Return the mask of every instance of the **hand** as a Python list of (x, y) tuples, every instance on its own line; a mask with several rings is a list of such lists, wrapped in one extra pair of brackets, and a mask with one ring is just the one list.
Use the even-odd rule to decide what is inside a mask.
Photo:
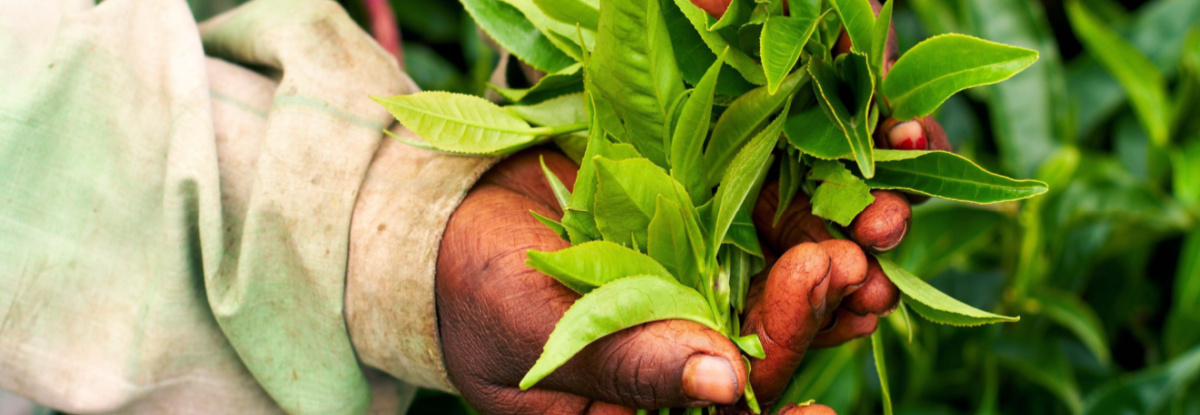
[[(449, 220), (439, 256), (436, 293), (443, 349), (450, 377), (469, 402), (484, 413), (545, 413), (578, 414), (633, 413), (632, 409), (736, 404), (748, 378), (739, 350), (727, 338), (699, 324), (685, 321), (658, 321), (627, 329), (594, 343), (529, 391), (521, 391), (516, 385), (538, 357), (556, 322), (579, 295), (524, 264), (527, 249), (554, 251), (569, 245), (531, 216), (530, 209), (553, 219), (562, 216), (538, 163), (539, 155), (567, 186), (573, 188), (576, 166), (560, 154), (537, 148), (513, 156), (488, 172)], [(782, 392), (808, 347), (830, 347), (872, 332), (878, 315), (887, 313), (896, 305), (896, 290), (853, 242), (832, 240), (820, 219), (812, 215), (806, 198), (799, 194), (777, 227), (769, 226), (776, 207), (777, 185), (766, 185), (754, 214), (773, 264), (752, 283), (743, 332), (760, 334), (768, 358), (754, 361), (750, 379), (763, 405), (770, 405)], [(736, 414), (744, 409), (730, 405), (723, 410)], [(772, 253), (785, 252), (777, 261)]]

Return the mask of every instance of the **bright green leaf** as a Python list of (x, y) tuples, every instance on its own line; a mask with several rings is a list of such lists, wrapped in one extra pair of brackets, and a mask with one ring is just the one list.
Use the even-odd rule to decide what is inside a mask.
[(622, 278), (642, 275), (674, 280), (672, 274), (652, 258), (635, 250), (607, 241), (594, 241), (576, 245), (554, 252), (545, 252), (533, 250), (527, 251), (528, 260), (526, 264), (538, 271), (549, 275), (578, 293), (585, 294), (609, 282)]
[[(749, 196), (753, 188), (758, 186), (768, 167), (771, 153), (781, 134), (785, 117), (780, 116), (755, 137), (737, 154), (722, 180), (717, 194), (714, 198), (715, 203), (713, 211), (714, 216), (709, 246), (715, 250), (724, 239), (738, 211)], [(785, 106), (785, 114), (791, 102)]]
[(870, 193), (870, 189), (862, 180), (855, 176), (838, 161), (817, 160), (813, 165), (808, 179), (822, 181), (814, 192), (811, 200), (812, 204), (812, 213), (822, 218), (834, 221), (844, 226), (849, 226), (850, 222), (864, 209), (874, 201), (874, 197)]
[(495, 90), (511, 102), (517, 103), (522, 102), (539, 102), (554, 97), (582, 91), (582, 65), (574, 64), (556, 72), (548, 74), (540, 80), (533, 87), (525, 89), (513, 89), (491, 86)]
[(556, 72), (576, 62), (561, 51), (523, 15), (521, 11), (500, 0), (462, 0), (462, 4), (478, 25), (484, 29), (495, 41), (511, 53), (535, 68), (548, 72)]
[(576, 93), (553, 98), (533, 105), (519, 105), (503, 107), (507, 111), (535, 125), (547, 126), (586, 123), (588, 119), (584, 103), (584, 93)]
[[(842, 101), (839, 90), (844, 87), (832, 67), (826, 63), (813, 58), (809, 63), (809, 71), (813, 78), (814, 89), (826, 114), (836, 127), (842, 132), (854, 154), (854, 158), (864, 178), (871, 178), (875, 175), (873, 140), (870, 134), (870, 126), (868, 113), (869, 101), (854, 103), (860, 109), (852, 114), (852, 108)], [(865, 59), (855, 59), (858, 55), (851, 54), (847, 59), (854, 59), (847, 62), (857, 62), (865, 64)]]
[(533, 0), (534, 3), (549, 17), (560, 22), (573, 26), (577, 23), (582, 27), (594, 31), (598, 28), (599, 10), (595, 7), (580, 0)]
[(547, 135), (551, 132), (545, 128), (532, 128), (524, 121), (501, 108), (479, 97), (436, 91), (384, 98), (371, 97), (377, 102), (384, 106), (398, 121), (439, 150), (460, 153), (491, 155), (514, 151), (533, 144), (540, 135)]
[(760, 54), (767, 81), (768, 89), (771, 94), (775, 94), (779, 91), (780, 85), (799, 61), (802, 50), (815, 30), (819, 19), (813, 18), (774, 16), (769, 18), (763, 26), (760, 44), (761, 49)]
[(705, 169), (708, 173), (709, 184), (715, 186), (724, 175), (730, 163), (738, 152), (769, 117), (779, 111), (794, 93), (809, 82), (807, 71), (799, 70), (785, 78), (776, 94), (770, 94), (767, 87), (760, 87), (750, 91), (734, 100), (718, 120), (713, 130), (710, 142), (706, 147), (704, 158)]
[(588, 71), (596, 90), (613, 105), (614, 110), (625, 123), (634, 145), (643, 155), (662, 166), (666, 166), (666, 153), (661, 135), (670, 107), (683, 91), (683, 83), (674, 55), (658, 0), (602, 0), (600, 18), (595, 50)]
[(555, 327), (548, 340), (541, 356), (521, 381), (519, 385), (522, 390), (527, 390), (558, 368), (589, 344), (608, 335), (630, 327), (659, 320), (676, 319), (692, 321), (716, 330), (720, 327), (712, 318), (712, 311), (704, 297), (692, 289), (683, 286), (674, 281), (654, 276), (635, 276), (610, 282), (588, 293), (575, 302)]
[(561, 209), (568, 209), (572, 195), (570, 191), (552, 171), (547, 166), (544, 161), (544, 157), (539, 156), (539, 159), (543, 173), (547, 180), (554, 195), (556, 200), (559, 204)]
[(684, 285), (693, 288), (700, 288), (702, 262), (705, 257), (705, 248), (702, 234), (697, 222), (698, 218), (694, 210), (686, 208), (665, 197), (658, 197), (656, 210), (648, 226), (647, 254), (661, 264)]
[(708, 134), (717, 79), (727, 51), (720, 55), (698, 84), (687, 101), (683, 105), (678, 124), (674, 129), (669, 149), (670, 153), (671, 176), (684, 185), (692, 199), (693, 206), (703, 204), (711, 197), (711, 190), (702, 163), (702, 151)]
[(829, 2), (837, 12), (846, 31), (851, 40), (853, 49), (864, 54), (869, 53), (872, 40), (872, 36), (876, 21), (876, 17), (869, 0), (833, 0)]
[(823, 160), (847, 159), (853, 158), (853, 151), (844, 134), (825, 113), (820, 107), (814, 107), (793, 115), (786, 120), (785, 133), (790, 144), (804, 153)]
[(897, 189), (946, 199), (983, 204), (1030, 198), (1045, 193), (1048, 189), (1044, 183), (1033, 180), (1015, 180), (989, 172), (963, 157), (953, 153), (938, 151), (920, 151), (876, 150), (880, 160), (876, 163), (877, 171), (875, 177), (866, 181), (869, 187), (877, 189)]
[(911, 119), (928, 115), (952, 95), (961, 90), (977, 86), (997, 83), (1013, 76), (1033, 64), (1038, 58), (1038, 51), (1000, 44), (965, 35), (949, 34), (931, 37), (915, 46), (899, 58), (884, 81), (882, 91), (892, 108), (894, 119)]
[(630, 159), (616, 161), (599, 157), (594, 160), (596, 167), (597, 184), (593, 213), (599, 230), (606, 240), (628, 245), (635, 243), (644, 248), (647, 244), (647, 228), (655, 212), (659, 195), (679, 204), (690, 206), (690, 198), (683, 187), (658, 166), (644, 158)]
[(565, 227), (561, 223), (550, 218), (548, 218), (532, 210), (530, 212), (532, 216), (544, 225), (551, 229), (553, 231), (561, 238), (565, 240), (569, 240), (569, 234)]
[(1019, 317), (1010, 317), (982, 311), (961, 302), (943, 293), (922, 280), (904, 270), (885, 258), (877, 258), (884, 272), (893, 283), (899, 288), (906, 304), (919, 314), (933, 322), (941, 324), (957, 326), (974, 326), (992, 323), (1019, 321)]

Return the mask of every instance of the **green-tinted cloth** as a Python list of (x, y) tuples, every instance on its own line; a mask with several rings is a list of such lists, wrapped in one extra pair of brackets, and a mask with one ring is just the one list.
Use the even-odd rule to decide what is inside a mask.
[[(372, 405), (371, 388), (352, 348), (343, 314), (350, 222), (360, 184), (391, 118), (367, 95), (393, 95), (413, 90), (394, 61), (348, 18), (336, 3), (326, 0), (257, 0), (203, 25), (198, 31), (185, 0), (107, 0), (97, 6), (82, 0), (8, 0), (0, 3), (0, 386), (67, 412), (178, 413), (363, 413)], [(210, 88), (209, 72), (231, 65), (206, 61), (204, 52), (280, 76), (273, 97), (262, 106)], [(213, 107), (233, 107), (260, 120), (244, 128), (214, 128)]]

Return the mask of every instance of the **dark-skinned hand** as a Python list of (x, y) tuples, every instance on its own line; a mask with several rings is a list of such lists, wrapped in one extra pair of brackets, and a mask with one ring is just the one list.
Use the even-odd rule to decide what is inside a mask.
[[(752, 214), (769, 264), (752, 282), (743, 319), (743, 334), (758, 334), (768, 357), (753, 360), (749, 377), (737, 347), (722, 335), (695, 322), (672, 320), (653, 322), (626, 329), (591, 344), (529, 391), (521, 391), (517, 384), (538, 358), (555, 325), (579, 294), (525, 265), (527, 250), (556, 251), (570, 245), (531, 216), (530, 210), (557, 220), (563, 215), (540, 168), (539, 157), (571, 189), (578, 167), (558, 152), (539, 148), (518, 153), (497, 165), (471, 190), (447, 226), (438, 258), (436, 296), (443, 351), (450, 378), (470, 404), (485, 414), (634, 414), (634, 408), (721, 406), (721, 413), (749, 413), (740, 401), (745, 382), (750, 381), (762, 406), (769, 409), (780, 396), (809, 348), (831, 347), (873, 333), (879, 317), (890, 313), (898, 303), (898, 290), (883, 274), (877, 262), (862, 250), (884, 251), (895, 247), (907, 231), (911, 212), (903, 194), (876, 190), (876, 200), (846, 232), (858, 243), (834, 239), (803, 194), (797, 194), (777, 224), (772, 224), (779, 197), (777, 183), (765, 184)], [(950, 149), (944, 131), (930, 118), (907, 122), (881, 121), (876, 139), (877, 147), (905, 149)], [(793, 406), (782, 409), (781, 414), (834, 413), (823, 405)], [(889, 61), (895, 60), (894, 33), (889, 39)], [(859, 223), (869, 215), (872, 223)]]

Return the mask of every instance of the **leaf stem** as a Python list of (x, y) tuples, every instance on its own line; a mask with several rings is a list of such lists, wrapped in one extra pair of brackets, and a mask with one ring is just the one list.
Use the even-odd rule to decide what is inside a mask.
[(590, 125), (586, 122), (579, 122), (581, 123), (576, 123), (557, 126), (551, 126), (534, 128), (529, 131), (534, 135), (543, 136), (554, 136), (587, 130)]

